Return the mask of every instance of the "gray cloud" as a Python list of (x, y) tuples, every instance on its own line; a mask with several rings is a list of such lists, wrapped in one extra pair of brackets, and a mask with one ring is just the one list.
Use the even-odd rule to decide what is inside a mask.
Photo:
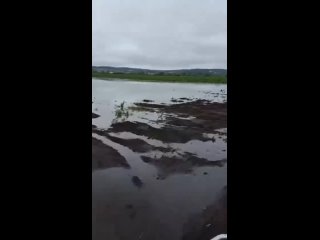
[(92, 39), (93, 43), (92, 50), (93, 65), (125, 66), (158, 69), (199, 68), (226, 68), (227, 62), (227, 0), (203, 0), (199, 1), (195, 0), (93, 0), (93, 26)]

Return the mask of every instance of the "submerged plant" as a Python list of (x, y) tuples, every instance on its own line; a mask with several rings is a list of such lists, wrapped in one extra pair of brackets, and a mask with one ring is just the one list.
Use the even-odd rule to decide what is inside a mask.
[(124, 100), (120, 105), (120, 110), (123, 111), (124, 111), (124, 102), (125, 104)]
[(121, 104), (116, 106), (115, 115), (114, 123), (115, 122), (120, 120), (121, 121), (122, 121), (126, 120), (129, 116), (129, 112), (128, 108), (125, 108), (125, 102), (124, 100)]

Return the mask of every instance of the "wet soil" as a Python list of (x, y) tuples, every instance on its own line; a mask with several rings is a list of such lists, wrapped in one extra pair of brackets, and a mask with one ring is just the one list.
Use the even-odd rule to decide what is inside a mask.
[[(135, 105), (145, 109), (147, 111), (153, 110), (154, 111), (164, 112), (168, 114), (173, 114), (178, 117), (171, 118), (167, 123), (176, 126), (188, 128), (190, 127), (194, 128), (198, 131), (206, 130), (207, 131), (214, 131), (215, 129), (226, 128), (227, 126), (227, 103), (213, 103), (207, 100), (197, 100), (193, 101), (179, 104), (167, 105), (154, 104), (142, 103), (135, 103)], [(194, 119), (188, 120), (178, 118), (180, 117), (187, 117), (185, 116), (194, 117)]]
[(120, 132), (130, 132), (135, 134), (145, 136), (154, 139), (159, 140), (165, 143), (185, 143), (193, 139), (204, 140), (208, 139), (204, 137), (202, 133), (192, 128), (184, 127), (183, 126), (183, 130), (180, 126), (170, 126), (168, 125), (160, 129), (151, 126), (145, 123), (131, 122), (121, 122), (113, 124), (109, 130), (109, 131), (117, 133)]
[(92, 112), (92, 117), (93, 119), (96, 118), (100, 117), (100, 115), (93, 113)]
[(121, 167), (128, 168), (130, 167), (125, 158), (118, 153), (117, 151), (110, 147), (104, 144), (100, 141), (94, 138), (92, 138), (92, 170), (109, 168), (116, 167)]
[(149, 163), (157, 167), (158, 171), (158, 179), (165, 179), (169, 174), (183, 173), (188, 174), (192, 173), (195, 167), (213, 166), (222, 167), (226, 162), (226, 160), (209, 161), (206, 159), (197, 157), (193, 154), (185, 153), (178, 157), (173, 157), (163, 156), (159, 158), (153, 158), (145, 156), (141, 156), (142, 160), (147, 163)]
[(163, 147), (156, 147), (152, 145), (141, 139), (124, 139), (115, 137), (108, 135), (107, 137), (111, 140), (116, 143), (118, 143), (131, 149), (133, 152), (144, 153), (152, 151), (157, 151), (167, 152), (171, 150)]
[(153, 100), (152, 100), (144, 99), (143, 102), (148, 102), (146, 103), (153, 102)]

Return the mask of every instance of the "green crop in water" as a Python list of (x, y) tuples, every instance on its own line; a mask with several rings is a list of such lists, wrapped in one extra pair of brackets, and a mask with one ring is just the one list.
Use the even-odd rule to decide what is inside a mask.
[(124, 106), (125, 102), (123, 101), (121, 104), (116, 106), (115, 113), (115, 120), (114, 118), (113, 122), (122, 121), (126, 120), (129, 116), (129, 112), (128, 108), (125, 108)]
[(122, 73), (112, 73), (100, 72), (92, 71), (92, 77), (96, 78), (105, 79), (122, 79), (140, 81), (162, 82), (171, 82), (192, 83), (222, 83), (226, 84), (227, 82), (227, 77), (225, 76), (216, 76), (188, 75), (158, 75), (138, 74), (134, 73), (130, 74)]

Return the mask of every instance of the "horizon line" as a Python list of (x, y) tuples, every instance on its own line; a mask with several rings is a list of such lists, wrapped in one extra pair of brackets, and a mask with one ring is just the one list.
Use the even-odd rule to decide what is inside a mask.
[(216, 70), (227, 70), (227, 68), (184, 68), (168, 69), (156, 69), (148, 68), (136, 67), (120, 66), (101, 65), (92, 65), (92, 67), (104, 67), (121, 68), (125, 68), (140, 69), (149, 70), (166, 71), (183, 70), (193, 70), (198, 69), (205, 70), (203, 69)]

